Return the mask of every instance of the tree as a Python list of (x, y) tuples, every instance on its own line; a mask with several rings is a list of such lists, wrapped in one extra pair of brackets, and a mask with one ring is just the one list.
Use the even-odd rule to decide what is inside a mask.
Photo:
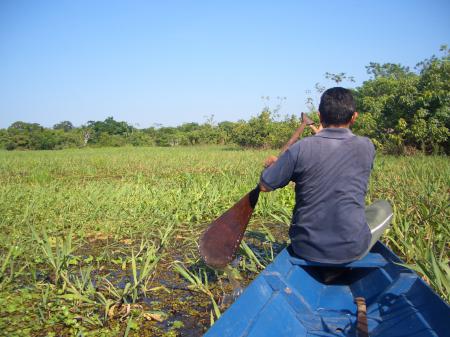
[(11, 132), (26, 132), (41, 131), (44, 129), (40, 124), (36, 123), (28, 123), (20, 121), (16, 121), (9, 126), (8, 130)]
[(333, 73), (326, 72), (325, 74), (325, 78), (333, 81), (338, 85), (342, 82), (344, 81), (355, 82), (354, 77), (352, 76), (347, 76), (346, 73), (343, 72), (335, 74)]
[(176, 128), (172, 127), (162, 127), (157, 130), (157, 132), (155, 140), (156, 145), (161, 146), (172, 146), (179, 145), (179, 141), (178, 132)]
[(241, 122), (235, 130), (235, 142), (239, 145), (247, 147), (267, 148), (272, 141), (271, 137), (271, 133), (273, 124), (272, 115), (271, 111), (266, 108), (257, 116), (252, 118), (247, 122)]
[(357, 128), (363, 134), (368, 135), (379, 144), (384, 145), (388, 152), (401, 153), (409, 147), (419, 149), (428, 152), (438, 152), (444, 150), (449, 153), (450, 105), (450, 61), (448, 48), (444, 46), (441, 50), (444, 54), (440, 57), (433, 56), (421, 62), (416, 66), (417, 72), (410, 71), (408, 67), (393, 63), (380, 64), (372, 62), (367, 68), (369, 74), (374, 76), (354, 91), (358, 110), (362, 118), (368, 122), (363, 128), (360, 122)]
[(399, 79), (410, 74), (411, 74), (409, 67), (402, 66), (401, 64), (397, 64), (389, 63), (381, 64), (374, 62), (370, 62), (368, 66), (366, 66), (366, 70), (368, 74), (373, 76), (374, 79), (381, 77), (392, 77), (396, 79)]
[(87, 126), (89, 127), (97, 134), (104, 132), (111, 135), (126, 135), (133, 130), (132, 126), (123, 121), (121, 122), (115, 121), (113, 117), (109, 117), (102, 121), (88, 121)]
[(69, 121), (63, 121), (54, 125), (53, 128), (55, 130), (64, 130), (62, 131), (67, 132), (73, 129), (74, 128), (73, 124)]

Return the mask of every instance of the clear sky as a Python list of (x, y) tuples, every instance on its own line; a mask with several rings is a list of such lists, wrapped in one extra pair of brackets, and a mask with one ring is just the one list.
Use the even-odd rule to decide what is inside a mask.
[(370, 62), (397, 62), (411, 66), (439, 51), (440, 44), (450, 44), (450, 0), (354, 0), (240, 1), (140, 1), (88, 0), (64, 1), (0, 0), (0, 127), (6, 127), (18, 120), (50, 126), (62, 120), (71, 120), (76, 126), (91, 120), (102, 120), (109, 116), (140, 127), (147, 127), (157, 123), (165, 125), (178, 125), (184, 122), (204, 122), (206, 117), (214, 113), (216, 121), (247, 119), (261, 111), (264, 104), (260, 96), (286, 96), (281, 113), (298, 113), (305, 109), (306, 90), (313, 89), (316, 82), (331, 86), (324, 78), (324, 72), (344, 72), (355, 77), (356, 83), (342, 83), (346, 86), (354, 86), (369, 78), (364, 67)]

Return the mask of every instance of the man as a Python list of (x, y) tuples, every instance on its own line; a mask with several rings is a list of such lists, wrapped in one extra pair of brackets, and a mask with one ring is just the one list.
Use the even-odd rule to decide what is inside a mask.
[(285, 186), (291, 181), (295, 182), (296, 203), (293, 212), (292, 224), (289, 231), (293, 251), (304, 259), (327, 264), (343, 264), (359, 259), (367, 253), (388, 225), (392, 217), (392, 209), (387, 201), (377, 201), (365, 210), (365, 196), (375, 153), (374, 146), (368, 138), (356, 136), (349, 129), (358, 116), (354, 100), (350, 91), (339, 86), (323, 92), (319, 107), (319, 115), (322, 129), (313, 136), (304, 138), (291, 146), (278, 157), (266, 161), (267, 168), (263, 171), (260, 181), (260, 189), (265, 192), (271, 191)]

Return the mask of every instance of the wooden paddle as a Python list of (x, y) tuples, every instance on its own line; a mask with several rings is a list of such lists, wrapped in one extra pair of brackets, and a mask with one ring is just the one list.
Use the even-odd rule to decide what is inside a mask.
[(259, 197), (260, 189), (258, 185), (257, 187), (247, 194), (217, 219), (211, 223), (201, 237), (199, 244), (199, 251), (201, 256), (205, 263), (214, 268), (223, 268), (232, 261), (241, 241)]
[[(232, 261), (243, 237), (245, 231), (257, 202), (261, 190), (259, 185), (247, 194), (234, 205), (218, 218), (210, 224), (206, 230), (202, 235), (199, 242), (199, 249), (200, 255), (206, 264), (214, 268), (223, 268)], [(302, 118), (303, 122), (300, 126), (294, 133), (290, 139), (282, 149), (281, 154), (287, 150), (292, 144), (296, 142), (306, 126), (314, 123), (302, 113)]]

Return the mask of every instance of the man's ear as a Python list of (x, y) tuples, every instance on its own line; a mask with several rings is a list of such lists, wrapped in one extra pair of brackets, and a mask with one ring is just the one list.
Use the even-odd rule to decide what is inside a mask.
[(322, 125), (322, 118), (320, 112), (321, 111), (318, 111), (319, 121)]
[(350, 125), (353, 125), (354, 124), (356, 120), (359, 115), (359, 113), (355, 111), (352, 116), (350, 123)]

